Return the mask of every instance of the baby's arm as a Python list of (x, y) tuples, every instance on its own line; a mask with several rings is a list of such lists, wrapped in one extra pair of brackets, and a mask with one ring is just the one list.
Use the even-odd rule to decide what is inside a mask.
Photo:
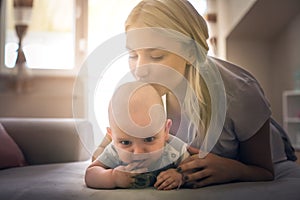
[(85, 181), (87, 186), (91, 188), (116, 188), (118, 187), (123, 188), (127, 188), (131, 187), (131, 186), (134, 181), (134, 174), (125, 171), (123, 168), (125, 168), (124, 166), (120, 166), (114, 169), (112, 169), (108, 168), (99, 161), (95, 160), (87, 169), (85, 175)]

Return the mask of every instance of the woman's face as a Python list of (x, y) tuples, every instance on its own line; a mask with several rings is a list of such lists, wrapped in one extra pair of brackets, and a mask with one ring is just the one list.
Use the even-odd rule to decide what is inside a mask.
[(181, 44), (167, 39), (163, 37), (154, 36), (151, 32), (147, 33), (140, 35), (135, 34), (134, 37), (127, 39), (127, 47), (129, 51), (129, 64), (131, 71), (135, 77), (139, 80), (151, 83), (158, 91), (162, 95), (171, 90), (175, 88), (180, 83), (184, 77), (186, 65), (187, 61), (182, 57), (172, 52), (180, 52), (182, 48)]

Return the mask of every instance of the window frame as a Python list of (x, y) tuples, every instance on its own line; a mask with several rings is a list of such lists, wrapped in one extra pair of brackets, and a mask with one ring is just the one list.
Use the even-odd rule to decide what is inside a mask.
[(5, 68), (4, 63), (4, 58), (5, 40), (5, 31), (1, 31), (4, 30), (5, 30), (6, 24), (5, 15), (7, 14), (5, 13), (6, 7), (6, 0), (1, 0), (0, 3), (0, 35), (0, 73), (2, 74)]

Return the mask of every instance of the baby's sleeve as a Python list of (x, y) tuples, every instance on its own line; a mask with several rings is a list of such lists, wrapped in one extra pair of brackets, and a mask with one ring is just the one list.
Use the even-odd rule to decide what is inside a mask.
[(97, 160), (109, 168), (114, 168), (118, 166), (119, 164), (119, 160), (117, 159), (118, 157), (116, 151), (114, 149), (112, 144), (110, 143), (98, 157)]
[(187, 158), (190, 157), (190, 154), (187, 149), (187, 145), (185, 143), (182, 147), (180, 154), (180, 156), (176, 163), (176, 167), (177, 166)]

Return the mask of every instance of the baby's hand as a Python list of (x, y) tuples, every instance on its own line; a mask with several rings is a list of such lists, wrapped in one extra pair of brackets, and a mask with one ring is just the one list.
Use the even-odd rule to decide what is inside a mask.
[(176, 169), (169, 169), (167, 170), (162, 172), (157, 176), (157, 180), (155, 184), (154, 183), (154, 187), (158, 189), (159, 190), (167, 190), (176, 189), (180, 187), (183, 183), (182, 174), (176, 171)]
[(135, 169), (137, 164), (136, 163), (132, 163), (126, 166), (119, 166), (113, 169), (112, 173), (113, 177), (116, 187), (123, 188), (131, 188), (135, 181), (135, 177), (138, 173), (142, 173), (146, 171), (147, 169), (142, 168), (140, 169)]
[(124, 166), (120, 166), (113, 169), (112, 174), (116, 187), (123, 188), (130, 188), (134, 181), (134, 178), (132, 173), (124, 170)]

